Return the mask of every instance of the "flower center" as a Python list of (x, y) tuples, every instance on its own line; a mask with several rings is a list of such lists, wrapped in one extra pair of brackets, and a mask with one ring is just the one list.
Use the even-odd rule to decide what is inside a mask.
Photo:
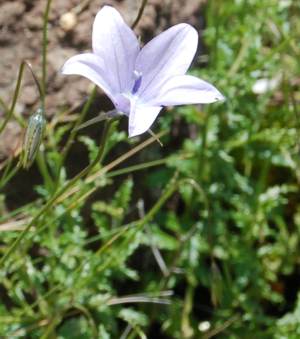
[(138, 91), (141, 85), (142, 81), (142, 73), (138, 71), (135, 70), (133, 73), (134, 73), (134, 81), (135, 79), (134, 85), (132, 89), (132, 94), (136, 94)]

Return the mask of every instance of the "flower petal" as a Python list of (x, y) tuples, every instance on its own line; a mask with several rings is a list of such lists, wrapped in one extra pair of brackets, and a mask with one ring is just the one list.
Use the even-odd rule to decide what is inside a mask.
[(205, 104), (223, 100), (225, 99), (224, 97), (214, 86), (207, 82), (196, 77), (187, 75), (172, 77), (161, 89), (161, 93), (156, 98), (146, 103), (149, 105), (155, 105), (170, 106), (186, 104)]
[(114, 98), (115, 92), (105, 71), (104, 63), (102, 59), (94, 54), (90, 53), (85, 53), (74, 56), (67, 60), (62, 69), (62, 73), (66, 75), (72, 74), (75, 75), (80, 75), (85, 77), (94, 83), (101, 88), (110, 99), (114, 102)]
[(191, 63), (197, 50), (198, 40), (198, 35), (196, 30), (191, 26), (187, 24), (178, 24), (165, 31), (153, 39), (143, 47), (138, 56), (136, 63), (136, 70), (142, 73), (143, 77), (141, 86), (138, 93), (142, 97), (147, 101), (151, 97), (155, 97), (159, 91), (163, 83), (171, 77), (185, 74)]
[(133, 137), (141, 134), (147, 131), (151, 126), (157, 117), (162, 108), (163, 107), (157, 106), (151, 106), (137, 105), (133, 102), (132, 101), (131, 108), (131, 109), (129, 117), (129, 137)]
[(110, 6), (104, 6), (97, 14), (94, 22), (93, 29), (92, 43), (93, 45), (93, 52), (102, 58), (104, 62), (105, 70), (113, 85), (113, 86), (119, 93), (128, 91), (132, 88), (134, 81), (133, 75), (136, 59), (140, 49), (138, 41), (134, 33), (128, 25), (126, 24), (117, 10)]

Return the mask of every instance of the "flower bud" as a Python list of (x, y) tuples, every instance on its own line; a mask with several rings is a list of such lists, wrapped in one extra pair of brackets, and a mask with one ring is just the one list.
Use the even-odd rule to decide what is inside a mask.
[(22, 164), (24, 168), (28, 169), (32, 163), (35, 158), (42, 140), (46, 123), (43, 112), (40, 107), (29, 119), (28, 126), (24, 137), (23, 146), (23, 153)]

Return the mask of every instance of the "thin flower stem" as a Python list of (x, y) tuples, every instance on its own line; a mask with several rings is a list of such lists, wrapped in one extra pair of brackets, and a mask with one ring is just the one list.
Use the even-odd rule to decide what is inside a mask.
[(1, 178), (0, 183), (0, 188), (2, 188), (5, 184), (6, 182), (6, 178), (10, 175), (10, 172), (9, 172), (12, 166), (13, 160), (13, 159), (11, 156), (8, 160), (8, 162), (6, 166), (4, 167), (4, 171)]
[(132, 173), (133, 172), (138, 171), (152, 167), (160, 166), (161, 165), (166, 164), (169, 159), (170, 158), (166, 158), (157, 160), (147, 162), (140, 164), (127, 167), (117, 170), (107, 173), (107, 178), (110, 178), (128, 173)]
[(47, 59), (48, 39), (48, 28), (49, 14), (52, 0), (48, 0), (46, 4), (43, 21), (43, 35), (42, 56), (42, 106), (43, 112), (45, 109), (45, 102), (46, 92), (47, 72)]
[(199, 151), (197, 166), (197, 175), (199, 179), (200, 183), (202, 180), (205, 172), (203, 169), (205, 162), (206, 152), (207, 144), (208, 132), (208, 128), (210, 121), (211, 117), (210, 110), (208, 107), (207, 110), (205, 117), (205, 120), (203, 126), (202, 136), (201, 141), (201, 148)]
[(26, 212), (27, 211), (29, 210), (39, 202), (35, 201), (34, 202), (28, 203), (4, 215), (0, 216), (0, 224), (5, 222), (11, 219), (16, 218), (14, 219), (19, 219), (23, 217), (27, 217), (28, 216)]
[[(26, 125), (22, 116), (17, 116), (19, 115), (15, 116), (14, 117), (21, 127), (25, 127)], [(9, 110), (9, 108), (3, 100), (4, 99), (0, 98), (0, 106), (2, 106), (3, 111), (4, 109), (5, 114), (8, 114)]]
[(147, 4), (148, 0), (142, 0), (142, 3), (137, 16), (131, 27), (133, 29), (137, 26), (143, 14), (145, 8)]
[(8, 174), (8, 172), (11, 167), (11, 166), (13, 159), (11, 159), (11, 161), (9, 165), (8, 166), (8, 170), (6, 169), (1, 179), (0, 184), (0, 189), (4, 187), (17, 173), (21, 167), (21, 163), (19, 162)]
[(5, 111), (7, 112), (9, 109), (8, 107), (2, 98), (0, 96), (0, 104), (4, 110)]
[(42, 88), (33, 70), (31, 63), (25, 60), (22, 62), (24, 62), (30, 71), (35, 83), (39, 93), (39, 94), (42, 101), (43, 93)]
[(95, 117), (86, 121), (86, 122), (78, 126), (76, 126), (73, 128), (77, 131), (87, 127), (96, 123), (104, 120), (108, 118), (112, 118), (120, 115), (115, 109), (112, 110), (107, 112), (102, 112)]
[(96, 178), (100, 177), (101, 175), (102, 174), (107, 172), (118, 165), (132, 156), (138, 152), (143, 149), (154, 141), (156, 141), (156, 137), (161, 137), (166, 134), (166, 130), (158, 134), (154, 137), (152, 137), (148, 139), (125, 154), (121, 156), (107, 165), (101, 170), (97, 173), (94, 174), (90, 176), (86, 179), (87, 183), (93, 182)]
[(145, 296), (131, 296), (129, 297), (116, 297), (112, 298), (106, 302), (106, 305), (110, 306), (115, 305), (130, 303), (153, 303), (169, 305), (171, 304), (171, 300), (162, 298), (157, 298)]
[(114, 120), (112, 119), (106, 121), (104, 128), (103, 134), (102, 135), (98, 153), (94, 161), (73, 178), (64, 186), (44, 205), (39, 212), (24, 229), (19, 236), (13, 243), (8, 250), (0, 260), (0, 266), (4, 264), (4, 263), (10, 256), (25, 236), (33, 225), (38, 221), (40, 217), (52, 207), (58, 199), (60, 197), (80, 179), (87, 175), (93, 168), (102, 158), (104, 153), (107, 139)]
[[(2, 133), (9, 121), (13, 115), (14, 111), (16, 105), (20, 90), (24, 71), (26, 65), (28, 67), (38, 89), (41, 98), (42, 100), (42, 90), (37, 78), (34, 73), (31, 65), (28, 61), (24, 60), (23, 60), (20, 65), (19, 70), (16, 87), (15, 89), (13, 98), (11, 106), (0, 128), (0, 134)], [(9, 175), (3, 175), (3, 180), (1, 180), (1, 182), (0, 186), (3, 187), (18, 171), (21, 167), (20, 161), (17, 165)]]
[(13, 114), (16, 104), (20, 89), (25, 65), (27, 64), (24, 61), (20, 64), (19, 71), (16, 86), (11, 106), (0, 128), (0, 135), (4, 129), (11, 118)]
[(39, 171), (42, 175), (45, 185), (49, 191), (53, 189), (54, 181), (51, 176), (48, 170), (48, 168), (46, 164), (46, 161), (44, 156), (44, 152), (40, 151), (37, 155), (36, 158), (37, 163), (39, 170)]

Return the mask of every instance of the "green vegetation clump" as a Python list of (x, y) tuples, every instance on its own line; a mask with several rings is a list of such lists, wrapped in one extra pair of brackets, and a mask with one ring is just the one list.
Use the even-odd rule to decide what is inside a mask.
[[(153, 131), (163, 131), (161, 147), (153, 136), (129, 139), (119, 121), (101, 122), (93, 127), (101, 138), (100, 143), (80, 127), (95, 98), (94, 89), (79, 112), (59, 111), (46, 125), (41, 148), (34, 164), (28, 171), (21, 169), (17, 159), (8, 159), (2, 167), (0, 181), (1, 192), (0, 209), (0, 338), (113, 338), (165, 338), (300, 339), (300, 190), (300, 44), (300, 3), (292, 0), (209, 0), (203, 8), (205, 27), (202, 33), (203, 47), (191, 73), (213, 83), (227, 97), (225, 102), (207, 106), (186, 106), (168, 110), (162, 114)], [(42, 106), (44, 108), (47, 59), (47, 32), (45, 28), (43, 51)], [(14, 118), (14, 104), (10, 110), (1, 99), (0, 104), (9, 119)], [(4, 130), (8, 120), (4, 117), (1, 122), (0, 131)], [(25, 129), (24, 117), (15, 117)], [(81, 150), (80, 162), (74, 149)], [(80, 172), (85, 162), (91, 164)], [(26, 181), (28, 191), (21, 191)]]

